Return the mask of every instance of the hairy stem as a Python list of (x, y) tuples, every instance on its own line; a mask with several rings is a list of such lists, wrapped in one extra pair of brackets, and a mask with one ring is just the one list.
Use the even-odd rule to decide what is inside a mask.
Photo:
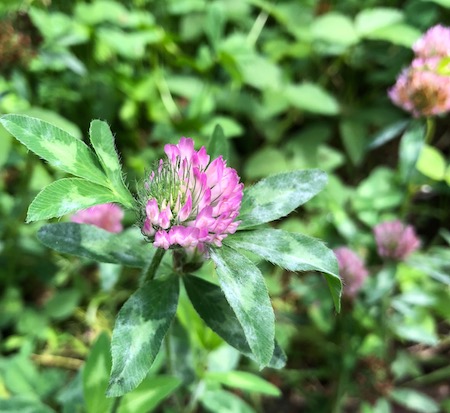
[(157, 248), (155, 253), (148, 267), (144, 267), (142, 276), (141, 281), (141, 285), (148, 281), (150, 281), (154, 279), (157, 270), (166, 251), (166, 250), (159, 248)]

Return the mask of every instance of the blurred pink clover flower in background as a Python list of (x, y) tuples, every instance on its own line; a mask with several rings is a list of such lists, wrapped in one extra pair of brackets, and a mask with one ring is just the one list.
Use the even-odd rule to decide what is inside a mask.
[(124, 211), (118, 205), (110, 203), (103, 204), (99, 204), (77, 212), (70, 218), (72, 222), (88, 224), (93, 225), (113, 233), (120, 233), (123, 229), (122, 222), (121, 222), (124, 216)]
[(381, 223), (375, 226), (374, 231), (375, 238), (377, 245), (378, 255), (383, 258), (401, 261), (405, 260), (406, 258), (420, 247), (420, 241), (417, 236), (414, 229), (411, 225), (406, 225), (398, 220), (394, 220)]
[(403, 70), (397, 79), (396, 83), (388, 92), (390, 99), (398, 106), (412, 113), (414, 117), (438, 115), (450, 111), (450, 76), (442, 75), (438, 73), (438, 69), (439, 59), (434, 58), (430, 59), (417, 58), (412, 62), (411, 66)]
[(417, 57), (424, 58), (430, 58), (437, 57), (444, 58), (450, 56), (450, 28), (438, 24), (428, 29), (426, 33), (422, 37), (417, 40), (413, 46), (413, 49)]
[(368, 272), (361, 258), (357, 254), (347, 247), (339, 247), (333, 250), (338, 262), (339, 269), (339, 273), (343, 281), (343, 294), (350, 298), (355, 296), (361, 288), (368, 275)]

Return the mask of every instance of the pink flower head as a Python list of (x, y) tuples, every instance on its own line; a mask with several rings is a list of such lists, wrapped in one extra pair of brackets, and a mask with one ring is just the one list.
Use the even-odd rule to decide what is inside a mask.
[(77, 212), (71, 218), (71, 222), (79, 223), (90, 224), (101, 228), (109, 232), (118, 233), (123, 230), (122, 221), (125, 212), (117, 205), (110, 203), (96, 205), (91, 207)]
[(406, 225), (398, 220), (379, 223), (374, 229), (374, 233), (380, 257), (392, 259), (399, 261), (405, 260), (408, 256), (420, 247), (420, 241), (417, 236), (414, 229), (411, 225)]
[(221, 242), (227, 235), (235, 232), (239, 223), (235, 220), (239, 213), (243, 194), (243, 184), (239, 182), (240, 179), (235, 169), (226, 166), (226, 162), (221, 156), (210, 162), (210, 158), (203, 146), (199, 151), (194, 151), (194, 140), (182, 137), (177, 145), (167, 144), (164, 149), (167, 156), (166, 160), (160, 160), (157, 170), (152, 172), (144, 184), (144, 192), (141, 196), (144, 206), (142, 215), (144, 216), (142, 228), (143, 234), (153, 241), (155, 247), (167, 249), (173, 246), (180, 246), (186, 248), (196, 247), (202, 251), (206, 251), (205, 246), (210, 243), (221, 247)]
[(450, 57), (450, 28), (441, 25), (437, 25), (432, 27), (413, 45), (413, 49), (417, 57), (424, 58), (441, 57), (439, 58)]
[(416, 117), (438, 115), (450, 111), (450, 77), (442, 75), (438, 73), (439, 58), (426, 59), (417, 58), (412, 62), (411, 66), (403, 71), (397, 79), (396, 84), (388, 92), (390, 99), (397, 105), (410, 112)]
[(365, 267), (363, 262), (353, 251), (346, 247), (340, 247), (333, 250), (338, 261), (339, 271), (344, 283), (343, 292), (347, 297), (354, 297), (363, 285), (364, 281), (368, 275), (368, 271)]

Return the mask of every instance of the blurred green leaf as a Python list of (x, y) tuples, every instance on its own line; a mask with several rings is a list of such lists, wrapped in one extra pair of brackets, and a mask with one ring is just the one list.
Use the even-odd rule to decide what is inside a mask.
[(234, 394), (224, 390), (209, 390), (202, 394), (200, 401), (205, 408), (212, 413), (223, 413), (227, 412), (240, 413), (257, 413), (250, 406), (237, 396)]
[(311, 31), (314, 39), (330, 43), (334, 43), (345, 46), (349, 46), (358, 42), (359, 38), (352, 21), (349, 17), (337, 12), (330, 12), (316, 18), (311, 28)]
[(414, 389), (401, 388), (397, 388), (390, 391), (390, 398), (400, 405), (409, 409), (415, 412), (426, 413), (436, 413), (440, 411), (439, 405), (432, 399), (424, 394)]
[(358, 13), (355, 19), (355, 24), (357, 32), (362, 36), (369, 34), (377, 30), (403, 21), (404, 15), (401, 10), (393, 8), (378, 7), (376, 8), (364, 9)]
[(445, 178), (446, 168), (447, 168), (446, 161), (442, 153), (437, 149), (429, 145), (425, 144), (422, 148), (416, 165), (417, 170), (427, 177), (437, 181), (443, 180)]
[(339, 126), (341, 137), (343, 143), (347, 153), (350, 159), (354, 165), (358, 165), (362, 162), (367, 144), (366, 143), (366, 128), (363, 122), (356, 119), (344, 119), (340, 122)]
[(288, 85), (285, 89), (285, 95), (289, 102), (295, 107), (299, 109), (314, 113), (326, 115), (337, 115), (340, 111), (338, 102), (331, 94), (320, 86), (313, 83), (305, 82), (299, 85)]
[[(281, 150), (271, 147), (265, 147), (255, 152), (245, 163), (245, 176), (249, 179), (255, 179), (267, 177), (269, 175), (276, 173), (284, 172), (289, 169), (285, 154)], [(266, 161), (270, 158), (270, 162)]]
[(242, 327), (248, 343), (257, 362), (261, 368), (266, 366), (270, 363), (274, 350), (275, 323), (273, 310), (263, 276), (257, 267), (248, 259), (236, 251), (226, 246), (219, 248), (214, 248), (210, 250), (211, 258), (215, 264), (220, 286)]
[(327, 181), (327, 175), (322, 171), (315, 169), (309, 170), (302, 170), (278, 174), (265, 178), (253, 186), (245, 189), (239, 219), (241, 223), (237, 229), (244, 229), (252, 227), (284, 217), (313, 197), (323, 189)]
[(30, 150), (47, 161), (54, 166), (64, 171), (80, 177), (97, 184), (103, 185), (107, 185), (106, 176), (100, 168), (93, 153), (83, 142), (68, 134), (67, 132), (41, 120), (22, 115), (4, 115), (0, 120), (4, 127), (15, 137)]
[(99, 335), (95, 343), (91, 349), (85, 364), (82, 375), (83, 381), (83, 390), (87, 413), (109, 412), (115, 400), (106, 397), (105, 393), (107, 388), (112, 363), (110, 349), (110, 339), (105, 332)]
[(0, 169), (1, 169), (7, 160), (8, 158), (12, 142), (12, 138), (10, 134), (6, 131), (4, 127), (0, 125)]
[(73, 223), (57, 223), (43, 226), (38, 233), (38, 237), (41, 242), (48, 247), (52, 248), (59, 252), (84, 257), (92, 260), (117, 264), (121, 264), (132, 267), (144, 267), (151, 258), (155, 250), (152, 246), (143, 242), (140, 236), (129, 230), (123, 232), (119, 234), (114, 234), (92, 225)]
[(226, 160), (230, 159), (229, 158), (229, 143), (227, 139), (221, 126), (218, 123), (215, 127), (213, 132), (208, 143), (207, 153), (210, 155), (211, 160), (221, 156)]
[(421, 32), (415, 28), (409, 25), (402, 23), (398, 23), (396, 24), (387, 26), (374, 31), (367, 34), (366, 37), (370, 39), (377, 40), (384, 40), (397, 45), (403, 46), (407, 48), (411, 48), (415, 41), (421, 36)]
[(72, 289), (68, 289), (64, 290), (57, 290), (51, 298), (45, 303), (44, 310), (44, 314), (51, 318), (56, 320), (63, 319), (70, 317), (73, 313), (75, 309), (78, 305), (81, 298), (80, 290)]
[[(206, 324), (229, 344), (248, 357), (255, 359), (255, 357), (252, 353), (245, 335), (244, 330), (227, 300), (223, 292), (218, 286), (200, 278), (193, 276), (185, 276), (183, 279), (188, 295), (195, 309)], [(283, 368), (287, 359), (278, 345), (275, 341), (274, 353), (268, 367), (279, 368)]]
[(411, 123), (401, 138), (399, 154), (399, 172), (401, 180), (405, 183), (408, 183), (414, 170), (425, 140), (425, 127), (421, 121), (416, 121)]
[(180, 379), (174, 377), (164, 376), (157, 376), (155, 377), (146, 377), (143, 381), (134, 391), (123, 396), (118, 409), (118, 413), (148, 413), (153, 411), (159, 404), (163, 400), (169, 396), (178, 388), (181, 383)]
[(27, 214), (27, 222), (42, 220), (61, 216), (90, 207), (94, 205), (119, 201), (118, 197), (109, 189), (82, 179), (76, 178), (65, 178), (57, 181), (47, 186), (37, 195), (30, 205)]
[(278, 397), (281, 395), (281, 391), (277, 387), (263, 379), (251, 373), (240, 371), (230, 371), (226, 372), (208, 372), (204, 375), (206, 379), (214, 382), (218, 382), (224, 385), (241, 390), (272, 396)]
[(380, 131), (372, 138), (368, 147), (370, 149), (374, 149), (390, 141), (396, 137), (408, 126), (409, 120), (401, 120), (389, 125)]
[(3, 413), (55, 413), (55, 410), (51, 409), (50, 407), (43, 404), (38, 400), (28, 398), (21, 395), (20, 396), (16, 396), (9, 399), (0, 399), (0, 411)]
[(171, 275), (164, 278), (158, 278), (147, 282), (130, 297), (119, 312), (113, 332), (111, 345), (112, 363), (112, 370), (107, 393), (108, 397), (118, 397), (135, 389), (143, 380), (147, 374), (158, 352), (177, 309), (179, 290), (179, 279), (177, 275)]

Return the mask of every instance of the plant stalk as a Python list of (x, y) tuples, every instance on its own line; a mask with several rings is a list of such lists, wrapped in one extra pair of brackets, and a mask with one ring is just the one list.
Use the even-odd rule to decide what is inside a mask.
[(157, 248), (155, 253), (149, 266), (143, 270), (143, 274), (141, 282), (141, 285), (145, 283), (154, 279), (157, 270), (166, 251), (166, 250), (159, 248)]

